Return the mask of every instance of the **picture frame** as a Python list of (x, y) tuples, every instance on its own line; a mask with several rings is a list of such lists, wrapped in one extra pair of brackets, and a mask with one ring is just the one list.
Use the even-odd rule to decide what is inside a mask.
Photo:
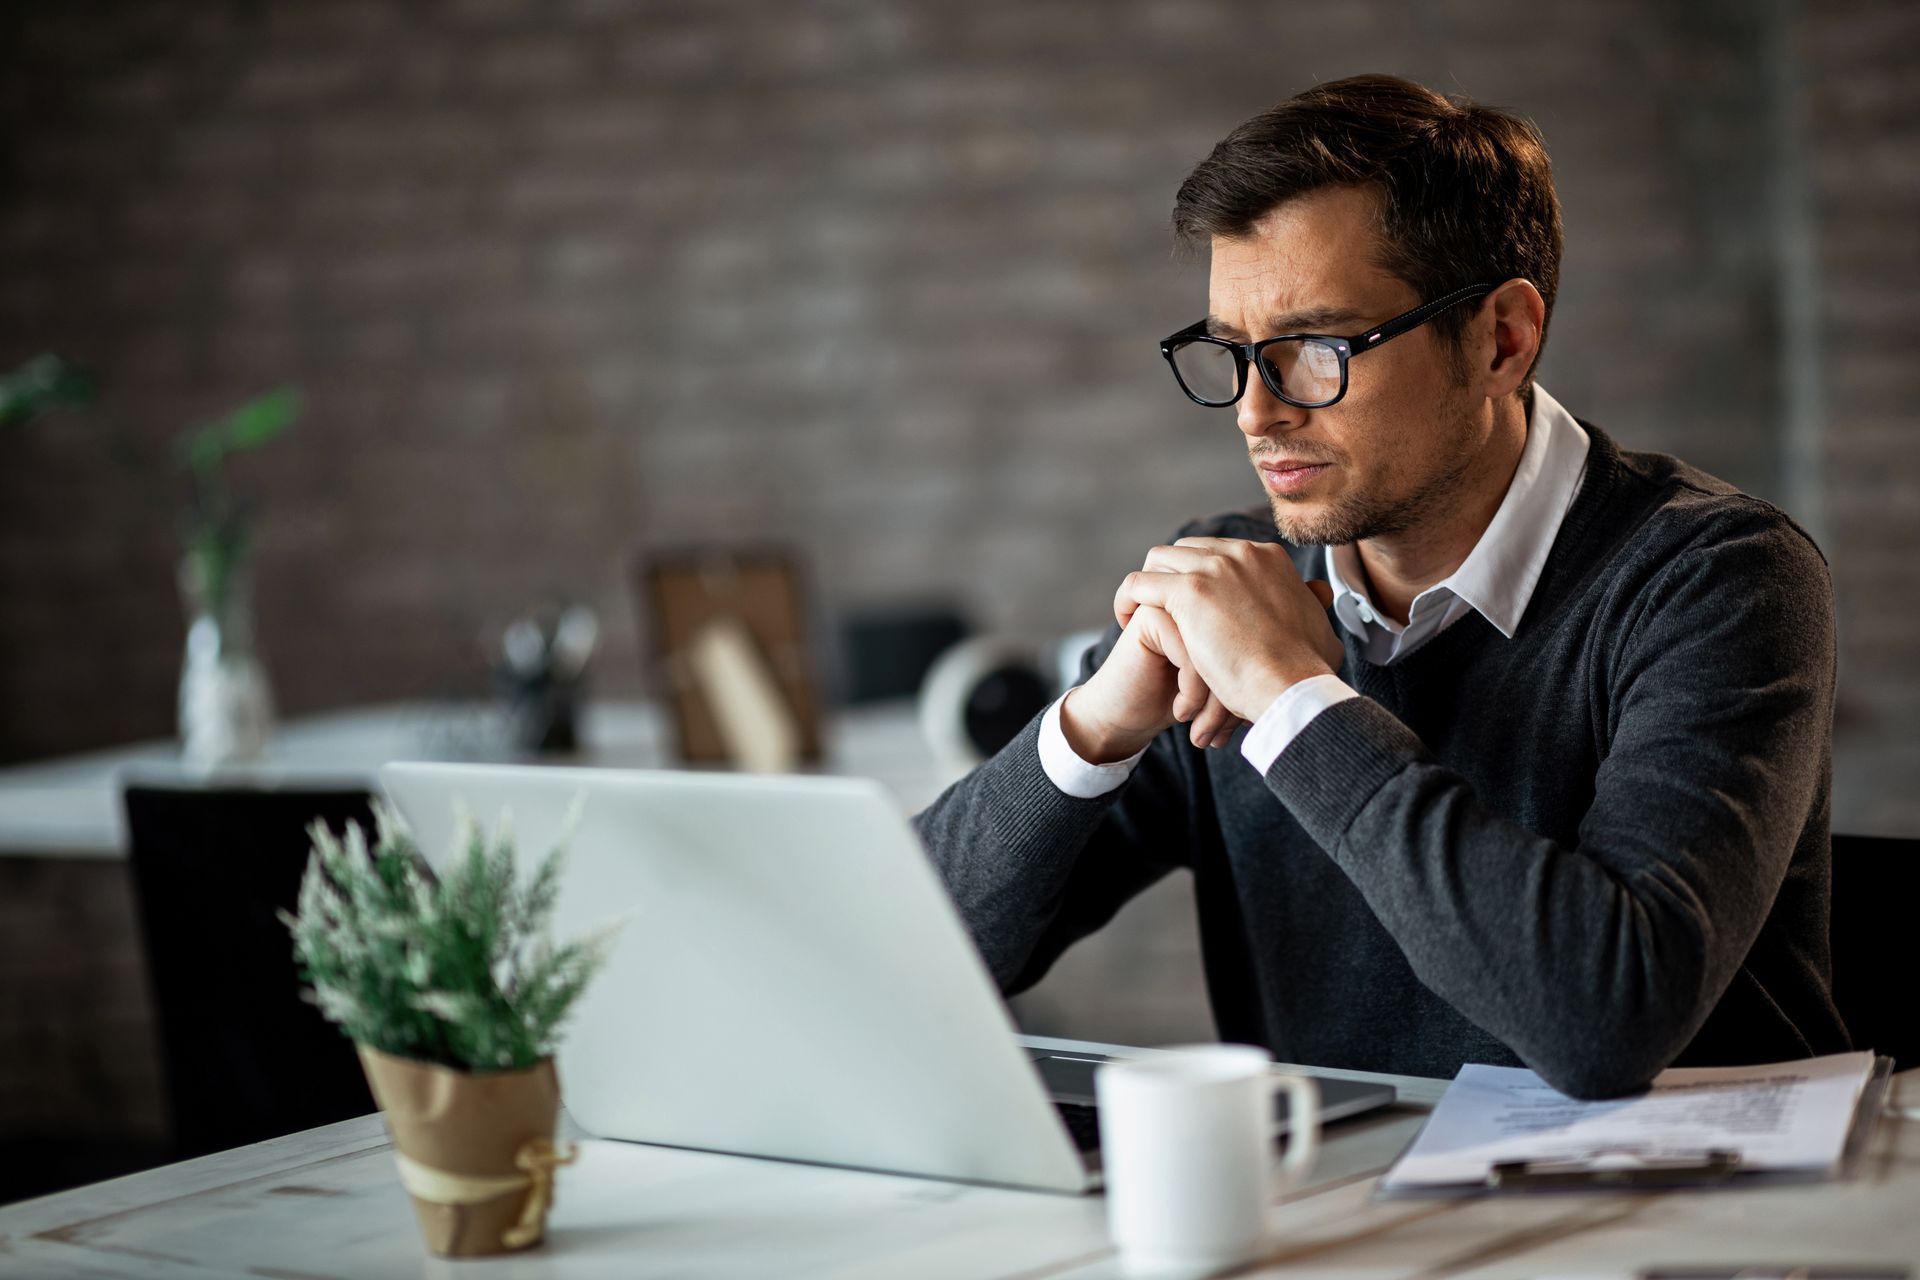
[(672, 723), (676, 751), (681, 761), (702, 765), (741, 765), (743, 753), (730, 744), (721, 713), (703, 685), (695, 649), (719, 625), (751, 642), (791, 723), (791, 741), (799, 763), (818, 764), (822, 758), (821, 706), (806, 607), (807, 592), (798, 556), (782, 547), (683, 548), (645, 556), (637, 565), (638, 591), (651, 641), (651, 669)]

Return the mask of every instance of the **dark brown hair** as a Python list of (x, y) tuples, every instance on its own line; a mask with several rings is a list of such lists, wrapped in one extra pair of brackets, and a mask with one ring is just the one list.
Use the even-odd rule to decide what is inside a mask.
[[(1289, 199), (1335, 184), (1372, 187), (1379, 199), (1380, 267), (1406, 282), (1423, 302), (1465, 285), (1524, 277), (1536, 286), (1551, 317), (1563, 244), (1560, 209), (1542, 136), (1530, 121), (1459, 97), (1449, 98), (1398, 76), (1364, 75), (1318, 85), (1235, 127), (1190, 174), (1177, 193), (1173, 214), (1174, 233), (1187, 245), (1247, 235), (1259, 219)], [(1445, 311), (1433, 324), (1456, 351), (1472, 308)]]

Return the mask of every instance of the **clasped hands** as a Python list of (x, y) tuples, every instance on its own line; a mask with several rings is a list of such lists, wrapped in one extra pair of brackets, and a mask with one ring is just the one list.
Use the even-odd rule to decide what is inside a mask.
[(1115, 617), (1124, 630), (1105, 663), (1062, 704), (1061, 721), (1069, 743), (1083, 759), (1102, 764), (1129, 757), (1174, 723), (1189, 723), (1189, 738), (1198, 748), (1225, 744), (1242, 723), (1254, 721), (1288, 686), (1312, 676), (1337, 672), (1344, 652), (1325, 615), (1333, 595), (1327, 582), (1302, 581), (1284, 545), (1229, 538), (1191, 537), (1151, 549), (1141, 569), (1126, 576), (1115, 596)]

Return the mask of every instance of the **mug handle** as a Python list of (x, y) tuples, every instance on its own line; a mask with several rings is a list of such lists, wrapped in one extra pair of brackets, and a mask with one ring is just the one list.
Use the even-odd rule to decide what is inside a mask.
[(1298, 1075), (1279, 1075), (1270, 1080), (1273, 1098), (1285, 1093), (1289, 1101), (1289, 1128), (1286, 1154), (1277, 1166), (1277, 1172), (1304, 1177), (1317, 1155), (1319, 1144), (1319, 1092), (1317, 1082), (1309, 1077)]

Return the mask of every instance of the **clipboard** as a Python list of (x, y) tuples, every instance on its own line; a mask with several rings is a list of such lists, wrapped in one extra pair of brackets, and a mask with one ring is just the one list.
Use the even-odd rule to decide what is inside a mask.
[[(1372, 1198), (1382, 1200), (1470, 1198), (1491, 1195), (1525, 1195), (1627, 1190), (1696, 1190), (1805, 1184), (1850, 1179), (1856, 1175), (1885, 1107), (1895, 1063), (1891, 1056), (1877, 1055), (1856, 1104), (1839, 1160), (1829, 1169), (1756, 1169), (1743, 1167), (1737, 1150), (1716, 1148), (1641, 1152), (1638, 1159), (1616, 1158), (1634, 1153), (1619, 1151), (1600, 1153), (1600, 1159), (1494, 1163), (1483, 1182), (1386, 1188), (1384, 1174), (1376, 1180)], [(1419, 1141), (1417, 1132), (1395, 1158), (1395, 1166)]]

